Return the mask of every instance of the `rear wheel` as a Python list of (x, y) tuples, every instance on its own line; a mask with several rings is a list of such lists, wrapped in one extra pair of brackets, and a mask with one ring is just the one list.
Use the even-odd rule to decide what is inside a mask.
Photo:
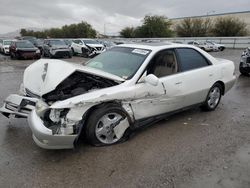
[(209, 91), (209, 92), (206, 99), (205, 103), (201, 106), (202, 109), (206, 111), (211, 111), (215, 110), (219, 103), (221, 99), (222, 93), (222, 88), (221, 84), (217, 83), (215, 83)]
[[(108, 145), (114, 144), (119, 142), (122, 138), (126, 129), (128, 128), (129, 124), (129, 122), (125, 112), (117, 105), (112, 104), (108, 104), (95, 110), (91, 113), (90, 117), (87, 122), (86, 129), (85, 131), (87, 140), (90, 144), (97, 146)], [(115, 133), (115, 127), (120, 125), (122, 121), (122, 125), (125, 130), (122, 131), (118, 134)]]

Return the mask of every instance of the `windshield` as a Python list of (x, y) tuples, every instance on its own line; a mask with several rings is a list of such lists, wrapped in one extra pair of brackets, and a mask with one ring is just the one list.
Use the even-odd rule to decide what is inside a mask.
[(133, 76), (139, 68), (151, 51), (150, 50), (140, 49), (121, 47), (114, 47), (108, 51), (104, 52), (88, 62), (86, 66), (102, 70), (102, 71), (110, 73), (118, 76), (124, 79), (129, 79), (133, 77)]
[(16, 42), (16, 47), (19, 48), (34, 48), (34, 46), (31, 42), (27, 41), (20, 41)]
[(50, 44), (52, 45), (56, 45), (54, 46), (59, 45), (66, 45), (64, 41), (60, 40), (50, 40)]
[(101, 44), (97, 41), (93, 40), (82, 40), (84, 43), (89, 44)]
[(212, 44), (213, 44), (215, 43), (211, 41), (207, 41), (207, 43)]
[(3, 45), (10, 45), (12, 41), (3, 41)]

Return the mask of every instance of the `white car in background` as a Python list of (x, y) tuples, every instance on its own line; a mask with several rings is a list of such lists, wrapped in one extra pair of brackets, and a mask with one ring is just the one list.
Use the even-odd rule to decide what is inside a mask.
[(196, 106), (201, 106), (203, 110), (211, 111), (216, 109), (223, 95), (227, 93), (233, 86), (236, 80), (234, 63), (228, 60), (215, 58), (199, 48), (190, 45), (178, 44), (161, 44), (150, 43), (146, 44), (127, 44), (116, 46), (90, 60), (84, 65), (74, 64), (59, 60), (41, 59), (30, 65), (25, 71), (21, 91), (22, 95), (11, 94), (5, 101), (4, 105), (0, 110), (2, 114), (8, 117), (12, 115), (19, 117), (28, 117), (28, 122), (33, 134), (33, 138), (38, 146), (48, 149), (58, 149), (73, 148), (81, 137), (85, 137), (88, 143), (97, 146), (114, 144), (126, 139), (130, 133), (140, 127), (154, 123), (174, 113)]
[(0, 48), (0, 52), (1, 52), (6, 55), (9, 54), (9, 47), (11, 43), (13, 40), (8, 40), (2, 39), (4, 40), (1, 40)]
[(216, 46), (209, 44), (205, 42), (194, 41), (190, 41), (189, 43), (188, 41), (188, 44), (193, 45), (200, 48), (201, 49), (207, 52), (218, 51), (218, 48)]
[(106, 50), (104, 45), (97, 41), (98, 40), (92, 39), (74, 39), (72, 40), (71, 49), (73, 54), (80, 54), (87, 58), (96, 56), (96, 55), (100, 54)]
[(222, 51), (226, 49), (225, 45), (216, 43), (213, 41), (206, 41), (206, 43), (207, 43), (214, 46), (214, 49), (219, 49), (217, 50)]

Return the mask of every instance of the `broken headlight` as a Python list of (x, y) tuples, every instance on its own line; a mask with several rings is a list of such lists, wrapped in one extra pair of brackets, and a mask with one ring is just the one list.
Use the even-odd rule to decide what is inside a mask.
[(45, 113), (48, 109), (49, 108), (48, 104), (41, 100), (39, 100), (36, 104), (36, 109), (35, 107), (36, 111), (36, 112), (39, 117), (43, 117)]

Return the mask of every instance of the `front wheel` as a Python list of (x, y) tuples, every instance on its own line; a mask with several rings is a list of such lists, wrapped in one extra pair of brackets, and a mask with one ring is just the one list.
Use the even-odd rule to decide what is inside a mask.
[(98, 108), (91, 113), (90, 117), (87, 122), (85, 131), (87, 140), (89, 143), (95, 146), (110, 145), (117, 143), (121, 140), (126, 130), (129, 126), (129, 121), (126, 114), (118, 105), (112, 104), (107, 104), (102, 107)]
[(207, 111), (211, 111), (215, 110), (219, 103), (221, 99), (222, 93), (222, 88), (221, 84), (217, 83), (213, 85), (211, 89), (210, 89), (205, 102), (201, 107), (203, 110)]

